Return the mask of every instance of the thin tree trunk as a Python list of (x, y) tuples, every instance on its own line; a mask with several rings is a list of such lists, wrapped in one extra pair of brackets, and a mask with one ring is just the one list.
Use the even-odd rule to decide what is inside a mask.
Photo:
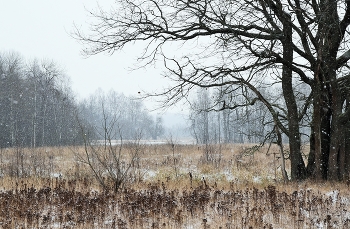
[(285, 167), (285, 163), (284, 152), (283, 147), (282, 136), (280, 132), (276, 120), (275, 123), (275, 131), (277, 135), (277, 143), (280, 148), (281, 158), (281, 168), (282, 176), (284, 180), (284, 182), (288, 182), (289, 180)]

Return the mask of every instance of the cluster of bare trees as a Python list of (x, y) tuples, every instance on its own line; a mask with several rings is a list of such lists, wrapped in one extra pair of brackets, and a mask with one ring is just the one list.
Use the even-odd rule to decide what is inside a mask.
[[(161, 117), (153, 118), (143, 105), (142, 101), (130, 98), (112, 91), (106, 95), (99, 91), (84, 101), (80, 102), (76, 101), (69, 85), (69, 79), (54, 62), (36, 60), (26, 63), (17, 53), (0, 54), (0, 148), (15, 147), (27, 147), (54, 146), (82, 144), (85, 139), (81, 132), (82, 122), (89, 129), (91, 140), (105, 139), (99, 128), (107, 121), (112, 121), (114, 125), (118, 126), (119, 134), (115, 136), (118, 140), (122, 134), (124, 139), (133, 139), (141, 133), (143, 138), (157, 138), (162, 135), (164, 131)], [(78, 120), (83, 120), (80, 124)]]
[(100, 90), (98, 90), (88, 98), (79, 103), (79, 108), (80, 112), (79, 117), (83, 123), (85, 123), (84, 129), (91, 129), (91, 139), (106, 139), (105, 133), (106, 134), (105, 128), (109, 127), (113, 127), (115, 132), (110, 137), (115, 140), (123, 139), (132, 140), (138, 139), (141, 137), (144, 139), (156, 139), (162, 136), (164, 132), (162, 117), (153, 117), (146, 108), (141, 101), (134, 98), (128, 97), (123, 94), (118, 93), (112, 90), (107, 93)]
[[(277, 139), (276, 126), (272, 116), (268, 110), (261, 101), (254, 99), (254, 95), (246, 91), (237, 92), (233, 95), (223, 94), (221, 88), (199, 88), (196, 95), (191, 101), (189, 118), (191, 122), (190, 130), (192, 135), (198, 144), (237, 143), (251, 143), (262, 144), (270, 142), (276, 143)], [(300, 130), (302, 143), (309, 144), (310, 124), (312, 115), (309, 109), (305, 118), (300, 121)], [(275, 106), (280, 106), (283, 110), (283, 97), (281, 91), (273, 87), (268, 91), (260, 89), (266, 98), (269, 98), (274, 101)], [(294, 88), (298, 93), (298, 106), (301, 107), (309, 91), (303, 85), (299, 85)], [(288, 143), (288, 139), (283, 133), (280, 138), (284, 143)], [(227, 103), (232, 104), (233, 99), (237, 105), (228, 109)], [(246, 99), (251, 100), (250, 105), (241, 105)]]
[(40, 62), (35, 60), (28, 64), (17, 54), (12, 53), (0, 55), (0, 103), (1, 107), (0, 114), (0, 144), (1, 148), (8, 147), (36, 146), (55, 145), (65, 145), (77, 143), (79, 136), (78, 127), (75, 121), (75, 114), (76, 104), (68, 84), (68, 79), (53, 62), (44, 61)]
[[(262, 104), (258, 102), (253, 106), (245, 106), (231, 110), (227, 109), (222, 109), (223, 105), (213, 100), (215, 92), (212, 92), (207, 89), (199, 89), (197, 95), (191, 103), (190, 115), (189, 118), (191, 122), (190, 130), (192, 135), (198, 144), (238, 143), (261, 143), (267, 140), (272, 140), (274, 139), (266, 139), (271, 136), (267, 135), (273, 130), (273, 123), (268, 111)], [(234, 98), (237, 100), (241, 98)]]
[[(173, 80), (174, 84), (159, 94), (165, 96), (165, 105), (170, 105), (188, 96), (196, 87), (209, 88), (219, 88), (229, 99), (218, 94), (216, 100), (221, 102), (222, 109), (232, 110), (245, 106), (252, 106), (258, 101), (264, 105), (273, 121), (276, 132), (284, 133), (288, 137), (291, 165), (291, 180), (301, 180), (307, 178), (318, 180), (346, 180), (350, 178), (350, 157), (348, 153), (350, 149), (350, 124), (349, 93), (350, 79), (348, 62), (350, 58), (349, 28), (350, 22), (350, 0), (312, 0), (308, 1), (292, 0), (182, 0), (175, 1), (166, 0), (117, 0), (115, 6), (106, 11), (100, 9), (92, 13), (97, 21), (92, 22), (91, 33), (86, 35), (77, 30), (76, 37), (91, 47), (86, 52), (91, 55), (102, 52), (119, 50), (134, 42), (144, 42), (145, 51), (139, 60), (145, 60), (145, 64), (153, 63), (159, 60), (163, 60), (166, 76)], [(301, 151), (301, 138), (303, 134), (301, 130), (305, 125), (309, 126), (310, 153), (306, 164)], [(247, 91), (253, 96), (243, 97), (243, 101), (230, 99), (243, 91)], [(269, 96), (268, 91), (277, 89), (281, 92), (281, 98), (276, 99)], [(174, 52), (174, 46), (179, 47), (180, 52)], [(303, 93), (298, 88), (304, 88)]]

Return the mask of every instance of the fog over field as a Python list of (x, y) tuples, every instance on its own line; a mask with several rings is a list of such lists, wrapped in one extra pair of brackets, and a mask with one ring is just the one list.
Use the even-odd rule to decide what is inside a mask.
[(303, 228), (350, 228), (350, 1), (249, 0), (90, 0), (30, 1), (2, 1), (0, 12), (0, 228), (164, 228), (227, 228), (276, 228), (296, 229)]

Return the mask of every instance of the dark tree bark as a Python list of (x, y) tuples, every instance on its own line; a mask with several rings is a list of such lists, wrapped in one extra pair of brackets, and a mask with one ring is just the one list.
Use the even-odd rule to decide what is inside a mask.
[[(315, 174), (315, 169), (316, 165), (315, 158), (315, 132), (313, 123), (312, 121), (310, 128), (310, 141), (309, 143), (310, 147), (307, 164), (306, 171), (307, 169), (307, 177), (313, 177)], [(314, 121), (314, 116), (313, 119)]]
[[(291, 165), (291, 180), (301, 180), (306, 178), (306, 170), (304, 162), (301, 153), (301, 145), (299, 119), (298, 113), (298, 109), (293, 89), (293, 84), (292, 79), (293, 73), (291, 69), (287, 66), (283, 64), (282, 71), (282, 85), (283, 95), (286, 105), (287, 109), (288, 125), (289, 133), (288, 131), (290, 153)], [(293, 35), (291, 18), (288, 14), (284, 15), (283, 28), (284, 37), (283, 44), (283, 59), (289, 62), (293, 62), (293, 50), (292, 35)]]

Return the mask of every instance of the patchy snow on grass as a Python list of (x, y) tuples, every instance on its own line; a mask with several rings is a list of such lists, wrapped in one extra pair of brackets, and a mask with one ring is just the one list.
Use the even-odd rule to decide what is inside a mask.
[(232, 172), (229, 170), (227, 170), (223, 172), (223, 174), (226, 178), (226, 180), (230, 182), (235, 180), (236, 178), (237, 177), (233, 176)]
[(326, 193), (326, 196), (330, 197), (333, 203), (336, 203), (338, 199), (339, 193), (339, 191), (337, 190), (333, 190), (333, 191)]
[(63, 175), (60, 173), (52, 173), (49, 175), (53, 178), (61, 178)]
[(253, 176), (253, 182), (256, 183), (262, 183), (262, 178), (259, 176)]
[(156, 176), (158, 172), (157, 172), (153, 170), (146, 170), (148, 171), (144, 171), (143, 179), (144, 178), (146, 180), (150, 180), (155, 177), (156, 177)]

